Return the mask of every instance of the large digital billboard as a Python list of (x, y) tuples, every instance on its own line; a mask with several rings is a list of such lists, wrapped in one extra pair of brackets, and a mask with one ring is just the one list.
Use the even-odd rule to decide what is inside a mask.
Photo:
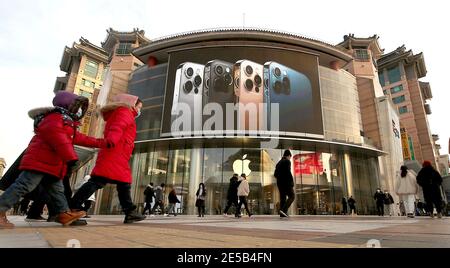
[(221, 46), (219, 47), (203, 47), (172, 51), (169, 55), (169, 65), (167, 77), (161, 133), (162, 137), (183, 135), (184, 136), (215, 134), (243, 134), (314, 137), (323, 138), (323, 128), (318, 66), (318, 56), (300, 51), (262, 46)]

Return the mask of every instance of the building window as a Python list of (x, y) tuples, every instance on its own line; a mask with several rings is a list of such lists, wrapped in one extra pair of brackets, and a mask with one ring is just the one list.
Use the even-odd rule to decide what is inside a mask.
[(104, 81), (106, 72), (106, 68), (103, 68), (101, 75), (101, 76), (100, 80)]
[(394, 83), (399, 81), (401, 80), (401, 76), (399, 67), (393, 67), (395, 68), (388, 69), (388, 78), (390, 83)]
[(396, 86), (390, 89), (391, 94), (392, 94), (402, 91), (403, 89), (402, 85), (398, 85), (400, 86)]
[(385, 95), (389, 94), (387, 92), (387, 90), (383, 90), (384, 95)]
[(80, 95), (84, 97), (87, 97), (90, 101), (92, 97), (92, 93), (82, 90), (80, 90)]
[(384, 73), (383, 75), (383, 73), (379, 73), (378, 75), (379, 79), (379, 81), (382, 87), (386, 86), (385, 85)]
[(354, 56), (356, 60), (363, 61), (368, 61), (370, 60), (370, 56), (368, 50), (366, 49), (355, 49), (355, 51)]
[(393, 103), (397, 104), (405, 101), (405, 97), (406, 96), (402, 95), (401, 96), (393, 98), (392, 99)]
[(119, 43), (119, 44), (116, 50), (116, 54), (119, 55), (125, 55), (130, 54), (132, 46), (132, 43)]
[(88, 80), (84, 79), (82, 79), (82, 85), (86, 87), (93, 88), (95, 88), (95, 83), (92, 82)]
[(409, 112), (408, 111), (407, 106), (402, 106), (400, 107), (399, 108), (399, 113), (401, 114)]
[(98, 64), (95, 62), (88, 60), (86, 63), (84, 73), (87, 76), (91, 77), (95, 79), (97, 75), (98, 69)]

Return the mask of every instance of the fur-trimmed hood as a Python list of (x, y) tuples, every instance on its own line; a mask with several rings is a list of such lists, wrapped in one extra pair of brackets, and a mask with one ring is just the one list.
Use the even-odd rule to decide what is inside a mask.
[(133, 95), (127, 94), (119, 94), (115, 96), (114, 95), (113, 101), (112, 103), (105, 106), (100, 109), (100, 113), (103, 117), (106, 121), (107, 120), (112, 111), (120, 107), (124, 107), (132, 109), (136, 104), (138, 100), (138, 97)]
[(123, 107), (131, 109), (133, 107), (125, 103), (112, 103), (105, 106), (100, 109), (100, 115), (105, 119), (103, 120), (108, 120), (109, 117), (111, 113), (115, 110), (120, 107)]
[(54, 107), (42, 107), (38, 108), (35, 108), (29, 111), (28, 114), (29, 117), (34, 120), (35, 119), (39, 116), (43, 115), (54, 110), (56, 108)]

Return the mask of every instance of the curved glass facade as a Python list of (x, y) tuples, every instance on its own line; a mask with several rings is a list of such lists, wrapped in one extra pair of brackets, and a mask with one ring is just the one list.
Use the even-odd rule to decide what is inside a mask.
[[(156, 185), (163, 183), (169, 186), (166, 190), (166, 198), (170, 188), (174, 186), (181, 202), (176, 209), (179, 214), (195, 214), (195, 193), (200, 182), (205, 183), (207, 189), (206, 212), (211, 215), (221, 215), (226, 204), (226, 195), (230, 179), (233, 173), (242, 171), (236, 170), (237, 162), (243, 161), (243, 157), (249, 161), (248, 167), (251, 171), (248, 177), (250, 188), (250, 194), (248, 199), (251, 212), (258, 215), (267, 214), (277, 214), (279, 205), (279, 194), (275, 179), (273, 175), (276, 163), (281, 159), (283, 149), (239, 147), (227, 147), (220, 143), (213, 146), (207, 141), (199, 147), (190, 146), (192, 141), (186, 140), (181, 145), (178, 140), (175, 144), (165, 141), (149, 143), (140, 147), (131, 160), (134, 180), (132, 191), (134, 200), (142, 210), (144, 203), (144, 192), (146, 185), (152, 182)], [(376, 156), (370, 157), (360, 152), (345, 152), (332, 145), (322, 145), (318, 147), (307, 145), (292, 148), (292, 173), (295, 178), (295, 188), (296, 198), (291, 208), (290, 214), (312, 214), (316, 215), (331, 214), (339, 214), (342, 210), (341, 199), (353, 195), (357, 203), (357, 211), (361, 214), (371, 214), (375, 212), (372, 194), (379, 184), (378, 177), (378, 161)], [(102, 199), (109, 202), (102, 202), (99, 214), (111, 214), (120, 213), (120, 208), (115, 189), (112, 187), (103, 189)]]

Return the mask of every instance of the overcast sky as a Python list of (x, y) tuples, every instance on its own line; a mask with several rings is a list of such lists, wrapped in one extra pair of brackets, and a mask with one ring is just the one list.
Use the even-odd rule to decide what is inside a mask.
[(423, 81), (430, 82), (434, 98), (430, 101), (432, 114), (428, 117), (432, 133), (440, 135), (441, 154), (447, 154), (450, 131), (449, 109), (450, 89), (447, 84), (449, 73), (450, 54), (447, 47), (450, 42), (450, 36), (444, 32), (450, 25), (450, 18), (445, 1), (387, 1), (383, 0), (371, 1), (352, 0), (340, 1), (273, 1), (246, 1), (238, 0), (216, 1), (179, 1), (166, 0), (156, 1), (108, 1), (80, 0), (76, 1), (0, 0), (0, 111), (1, 119), (0, 142), (0, 157), (5, 157), (8, 167), (27, 145), (33, 134), (32, 121), (27, 115), (27, 111), (33, 108), (50, 105), (53, 95), (53, 89), (56, 77), (65, 75), (58, 69), (64, 46), (70, 46), (82, 36), (97, 45), (105, 39), (107, 27), (122, 31), (130, 31), (134, 28), (144, 29), (147, 37), (151, 39), (187, 31), (218, 27), (240, 27), (244, 24), (243, 13), (245, 13), (245, 26), (282, 30), (296, 33), (333, 44), (339, 43), (345, 34), (353, 33), (358, 37), (367, 37), (377, 34), (382, 48), (389, 52), (404, 44), (415, 53), (423, 52), (428, 72)]

